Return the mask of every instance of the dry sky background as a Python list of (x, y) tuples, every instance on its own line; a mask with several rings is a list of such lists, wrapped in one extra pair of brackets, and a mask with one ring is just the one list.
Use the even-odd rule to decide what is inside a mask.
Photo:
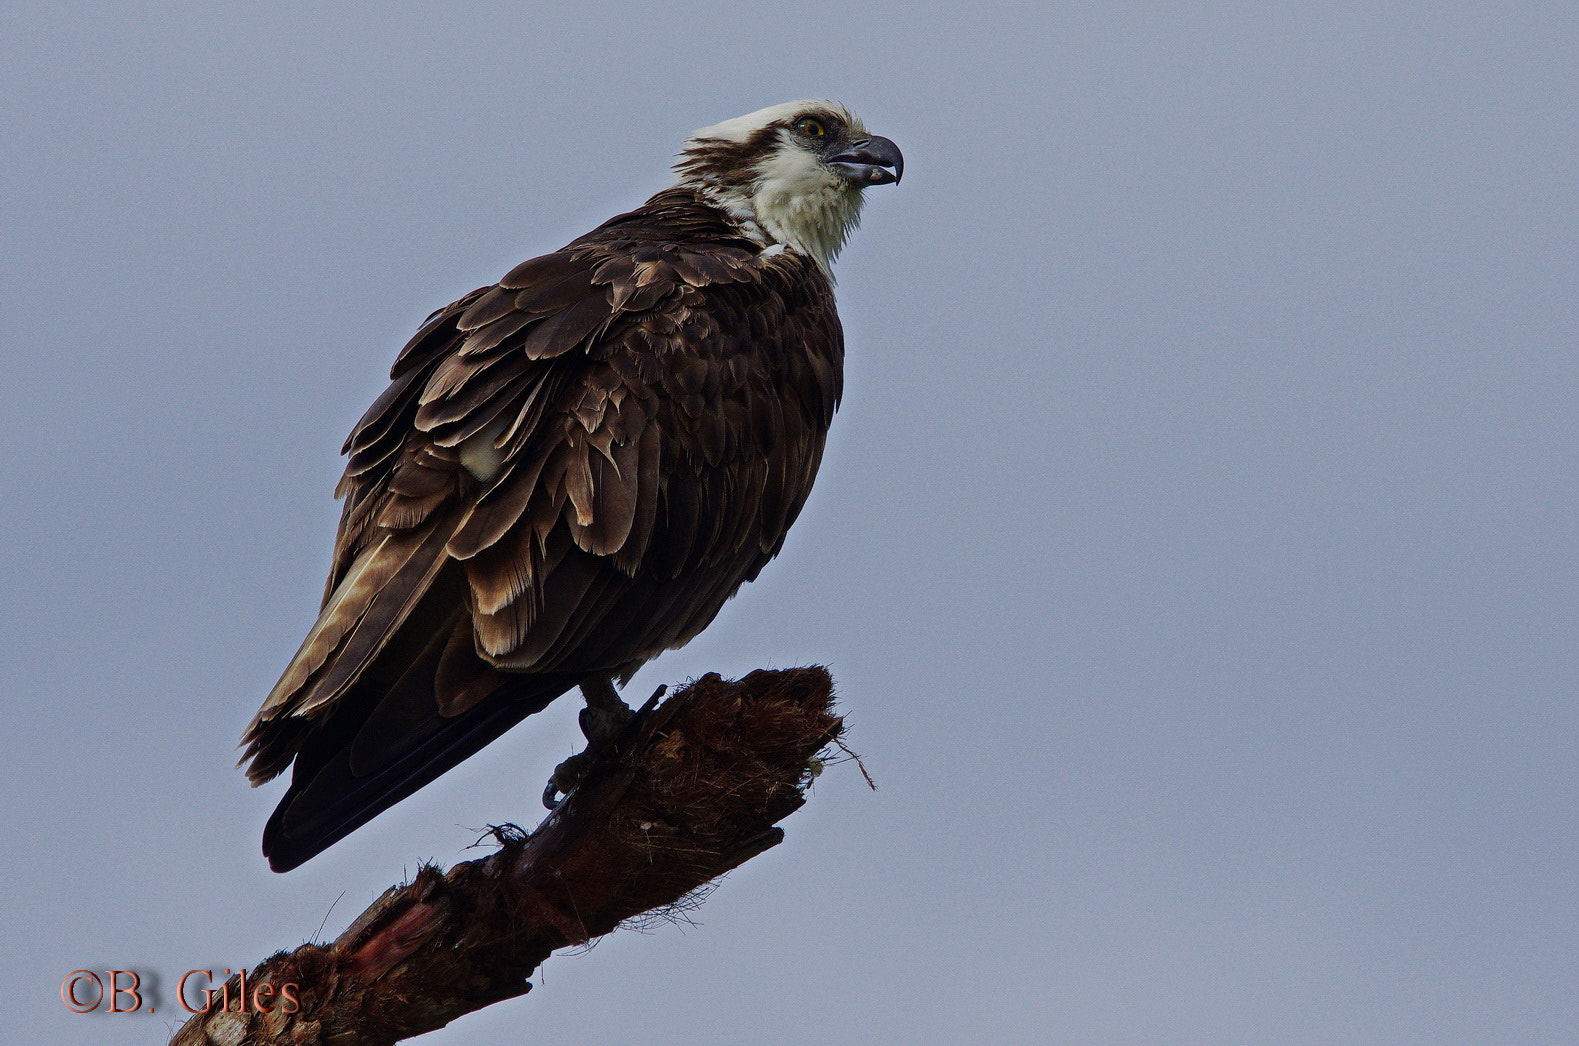
[[(634, 687), (766, 665), (831, 664), (879, 792), (845, 766), (823, 777), (783, 846), (731, 876), (689, 927), (616, 935), (588, 954), (552, 959), (531, 996), (461, 1020), (424, 1043), (1562, 1044), (1579, 1025), (1579, 855), (1576, 851), (1579, 293), (1579, 18), (1572, 3), (1133, 3), (1108, 0), (962, 9), (939, 4), (27, 4), (0, 15), (0, 386), (5, 886), (0, 963), (6, 1041), (76, 1045), (164, 1041), (183, 970), (248, 964), (345, 922), (421, 858), (453, 863), (485, 822), (533, 818), (546, 772), (573, 748), (573, 709), (558, 705), (295, 874), (272, 876), (257, 846), (280, 785), (251, 792), (233, 769), (235, 739), (312, 620), (336, 522), (337, 447), (426, 313), (646, 198), (690, 129), (791, 97), (837, 97), (905, 149), (905, 184), (877, 192), (839, 270), (850, 385), (818, 487), (783, 556), (691, 647), (648, 666)], [(136, 968), (157, 981), (158, 1014), (73, 1016), (57, 1000), (60, 978), (75, 968)]]

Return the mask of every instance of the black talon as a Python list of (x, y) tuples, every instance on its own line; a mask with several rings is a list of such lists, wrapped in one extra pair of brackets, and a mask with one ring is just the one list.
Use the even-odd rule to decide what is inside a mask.
[(557, 766), (544, 790), (542, 797), (543, 805), (550, 810), (555, 810), (564, 800), (556, 796), (567, 796), (579, 784), (591, 759), (591, 745), (589, 748), (566, 759)]

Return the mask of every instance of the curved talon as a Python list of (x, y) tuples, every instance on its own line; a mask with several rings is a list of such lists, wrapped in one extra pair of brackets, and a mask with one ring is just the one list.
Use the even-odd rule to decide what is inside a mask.
[(544, 790), (542, 798), (543, 804), (548, 810), (555, 810), (579, 784), (591, 762), (590, 745), (588, 749), (566, 759), (555, 768)]

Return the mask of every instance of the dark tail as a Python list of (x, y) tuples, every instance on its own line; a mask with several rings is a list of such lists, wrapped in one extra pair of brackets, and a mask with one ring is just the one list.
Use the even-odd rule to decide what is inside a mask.
[(580, 676), (564, 674), (500, 676), (498, 688), (458, 716), (440, 716), (434, 694), (434, 679), (442, 642), (422, 653), (390, 690), (359, 689), (341, 699), (332, 715), (305, 740), (295, 760), (292, 783), (263, 830), (263, 851), (274, 871), (285, 872), (299, 866), (391, 806), (420, 789), (577, 684)]

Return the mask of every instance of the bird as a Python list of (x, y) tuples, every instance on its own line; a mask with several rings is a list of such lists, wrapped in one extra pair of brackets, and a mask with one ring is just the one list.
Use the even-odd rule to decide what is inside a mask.
[(779, 553), (810, 492), (842, 392), (844, 346), (831, 266), (861, 216), (864, 189), (901, 181), (903, 153), (840, 103), (804, 100), (775, 105), (695, 131), (682, 143), (670, 184), (642, 204), (433, 313), (398, 354), (387, 386), (345, 440), (346, 467), (335, 494), (343, 506), (319, 617), (243, 735), (241, 765), (254, 787), (292, 769), (291, 782), (263, 830), (263, 852), (275, 872), (297, 867), (450, 769), (556, 698), (579, 687), (587, 703), (580, 720), (590, 741), (609, 736), (631, 714), (617, 692), (644, 663), (693, 639)]

